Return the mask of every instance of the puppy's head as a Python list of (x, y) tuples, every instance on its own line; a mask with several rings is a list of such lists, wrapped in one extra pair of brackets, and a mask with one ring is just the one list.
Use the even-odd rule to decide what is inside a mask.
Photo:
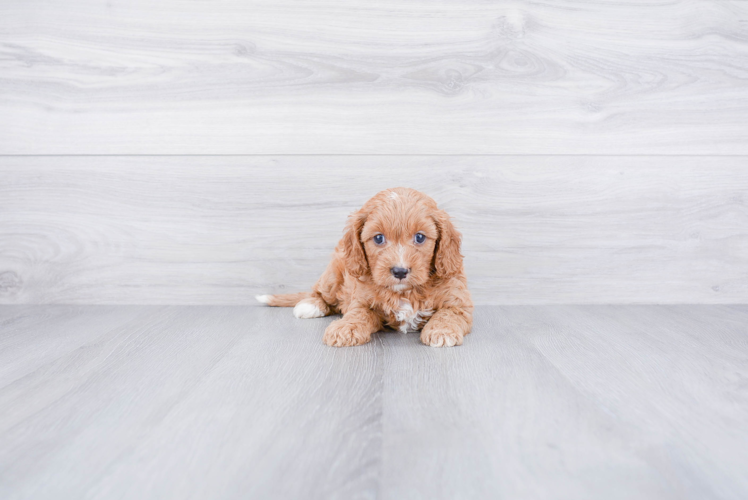
[(348, 272), (357, 278), (369, 274), (376, 284), (398, 292), (423, 285), (431, 278), (447, 278), (462, 272), (462, 258), (460, 251), (460, 234), (456, 231), (447, 214), (438, 208), (433, 199), (415, 190), (404, 188), (394, 188), (379, 193), (370, 200), (357, 212), (350, 216), (343, 241), (343, 247)]

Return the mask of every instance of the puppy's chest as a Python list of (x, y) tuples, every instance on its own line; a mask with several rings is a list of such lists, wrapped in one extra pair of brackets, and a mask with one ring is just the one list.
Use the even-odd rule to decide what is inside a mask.
[(423, 308), (414, 308), (413, 304), (408, 300), (400, 297), (397, 309), (391, 309), (387, 324), (402, 333), (415, 332), (420, 331), (427, 321), (433, 314), (434, 310)]

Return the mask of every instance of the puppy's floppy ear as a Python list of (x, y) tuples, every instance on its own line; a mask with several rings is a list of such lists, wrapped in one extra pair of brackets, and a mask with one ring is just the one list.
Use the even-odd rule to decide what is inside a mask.
[(369, 268), (363, 245), (360, 239), (362, 230), (368, 215), (361, 210), (349, 216), (342, 242), (342, 249), (345, 256), (346, 266), (346, 270), (354, 277), (359, 277), (363, 276), (367, 273)]
[(449, 215), (444, 210), (437, 210), (433, 216), (439, 232), (439, 236), (436, 245), (434, 255), (434, 267), (436, 276), (443, 278), (447, 278), (455, 276), (461, 272), (462, 268), (463, 258), (460, 253), (461, 235), (455, 228), (450, 219)]

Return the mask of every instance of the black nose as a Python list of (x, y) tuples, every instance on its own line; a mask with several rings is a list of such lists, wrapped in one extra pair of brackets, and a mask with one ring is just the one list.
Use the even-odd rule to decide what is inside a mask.
[(392, 267), (391, 270), (392, 275), (398, 279), (403, 279), (407, 276), (408, 272), (408, 269), (403, 268), (399, 267)]

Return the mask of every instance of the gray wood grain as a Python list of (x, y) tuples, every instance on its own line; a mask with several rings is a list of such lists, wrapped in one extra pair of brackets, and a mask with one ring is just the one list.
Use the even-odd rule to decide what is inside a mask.
[[(356, 350), (331, 350), (320, 342), (324, 327), (321, 322), (296, 323), (268, 308), (119, 308), (132, 318), (127, 325), (101, 318), (98, 308), (82, 315), (101, 335), (73, 342), (57, 320), (38, 323), (25, 338), (29, 348), (53, 353), (56, 358), (0, 389), (0, 496), (5, 499), (38, 498), (344, 498), (367, 497), (375, 489), (381, 436), (379, 417), (381, 410), (381, 346), (375, 343)], [(67, 349), (55, 345), (60, 335), (69, 339)], [(0, 350), (0, 365), (7, 360)], [(68, 323), (82, 319), (62, 318)]]
[[(748, 493), (744, 471), (748, 465), (748, 341), (748, 306), (486, 306), (476, 308), (474, 331), (460, 348), (436, 349), (421, 345), (416, 334), (379, 333), (366, 347), (331, 349), (320, 342), (324, 328), (332, 319), (296, 320), (288, 310), (258, 307), (54, 306), (0, 306), (0, 346), (24, 344), (25, 351), (39, 353), (37, 362), (24, 376), (0, 378), (0, 497), (10, 500), (25, 498), (196, 498), (412, 498), (743, 499)], [(0, 368), (18, 353), (0, 347)]]
[(415, 336), (406, 340), (385, 335), (385, 382), (384, 445), (383, 494), (384, 498), (674, 498), (743, 498), (748, 490), (745, 468), (748, 463), (748, 396), (744, 381), (748, 375), (748, 310), (710, 306), (516, 306), (478, 308), (474, 333), (465, 340), (465, 350), (427, 350), (420, 347)]
[(46, 0), (4, 0), (0, 5), (0, 154), (335, 154), (340, 153), (475, 154), (748, 154), (748, 4), (740, 0), (619, 1), (489, 2), (478, 0), (350, 2), (269, 0), (206, 2), (127, 0), (50, 2)]
[[(13, 308), (3, 312), (12, 312), (12, 317), (0, 319), (0, 328), (3, 332), (0, 338), (0, 355), (4, 360), (0, 367), (0, 387), (3, 387), (52, 362), (56, 361), (61, 354), (76, 348), (101, 336), (102, 328), (111, 329), (122, 326), (132, 320), (134, 308), (103, 306), (92, 307), (82, 306), (57, 306), (41, 309), (30, 306), (26, 308)], [(52, 324), (55, 334), (50, 336), (49, 328)]]
[(284, 156), (276, 157), (0, 157), (0, 303), (151, 304), (248, 304), (256, 293), (308, 290), (325, 268), (348, 215), (378, 190), (398, 186), (414, 187), (430, 194), (449, 212), (464, 235), (463, 251), (471, 290), (478, 304), (568, 303), (748, 303), (748, 164), (745, 157), (439, 156)]

